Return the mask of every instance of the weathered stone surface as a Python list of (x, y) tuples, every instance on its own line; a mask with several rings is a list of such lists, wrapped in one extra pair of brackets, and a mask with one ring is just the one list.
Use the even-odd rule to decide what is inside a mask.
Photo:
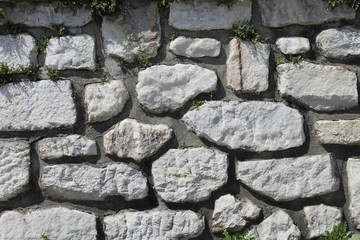
[(20, 34), (16, 35), (0, 35), (0, 56), (1, 62), (7, 63), (10, 68), (16, 68), (20, 65), (25, 66), (23, 67), (28, 67), (32, 65), (37, 65), (37, 46), (35, 38), (28, 34)]
[(137, 161), (140, 161), (147, 157), (151, 156), (156, 152), (167, 142), (172, 138), (172, 129), (166, 125), (160, 124), (154, 125), (141, 123), (133, 119), (125, 119), (119, 123), (114, 126), (114, 128), (107, 132), (104, 136), (104, 147), (107, 154), (113, 154), (119, 157), (124, 158), (132, 158)]
[(183, 106), (187, 101), (195, 97), (201, 93), (215, 91), (217, 84), (217, 76), (215, 72), (195, 65), (187, 64), (177, 64), (173, 66), (159, 65), (151, 67), (139, 72), (138, 83), (136, 86), (136, 90), (138, 95), (138, 101), (147, 109), (152, 112), (159, 113), (176, 110)]
[(284, 54), (300, 54), (308, 52), (310, 49), (310, 43), (308, 39), (303, 37), (281, 37), (283, 38), (278, 38), (275, 43), (277, 48)]
[(116, 80), (105, 83), (99, 83), (86, 85), (85, 89), (84, 100), (86, 107), (87, 118), (90, 123), (106, 121), (119, 114), (123, 109), (125, 105), (129, 98), (129, 94), (122, 81), (120, 80)]
[(332, 11), (327, 10), (328, 2), (321, 0), (304, 0), (300, 1), (296, 0), (260, 0), (259, 3), (261, 12), (262, 22), (263, 25), (269, 27), (281, 27), (294, 24), (303, 25), (308, 25), (319, 24), (327, 22), (336, 21), (344, 19), (354, 19), (356, 15), (354, 10), (350, 8), (341, 6), (336, 8)]
[(323, 236), (325, 236), (325, 231), (332, 231), (334, 225), (338, 225), (342, 220), (342, 212), (341, 208), (326, 206), (322, 204), (315, 206), (309, 206), (304, 208), (304, 211), (307, 222), (308, 234), (307, 238), (313, 238)]
[(46, 138), (39, 141), (38, 146), (38, 154), (41, 159), (45, 159), (52, 160), (61, 158), (66, 157), (89, 156), (97, 155), (97, 147), (95, 141), (87, 138), (80, 135), (68, 135), (70, 136), (60, 137)]
[(76, 121), (76, 108), (72, 97), (71, 81), (59, 81), (55, 82), (46, 80), (34, 82), (11, 83), (0, 87), (0, 131), (30, 131), (60, 128), (70, 128)]
[(347, 200), (350, 220), (355, 226), (358, 229), (360, 229), (360, 174), (359, 176), (360, 168), (360, 159), (358, 158), (349, 158), (346, 165), (346, 173), (348, 182), (347, 187), (347, 194), (348, 198)]
[(42, 170), (40, 180), (40, 185), (46, 195), (57, 197), (62, 199), (79, 200), (103, 200), (108, 196), (122, 196), (127, 200), (141, 199), (147, 196), (148, 192), (146, 177), (138, 170), (134, 169), (123, 163), (118, 163), (116, 164), (111, 164), (103, 168), (99, 168), (85, 165), (53, 165), (45, 166)]
[(193, 130), (196, 134), (220, 145), (226, 146), (231, 149), (241, 149), (258, 152), (263, 151), (275, 151), (300, 146), (305, 142), (305, 136), (303, 130), (303, 118), (297, 110), (288, 107), (281, 103), (253, 101), (243, 102), (229, 101), (231, 102), (219, 101), (211, 101), (204, 104), (195, 110), (187, 112), (182, 119), (189, 130)]
[(236, 178), (252, 189), (276, 201), (289, 201), (301, 198), (308, 198), (337, 191), (339, 189), (340, 181), (337, 176), (336, 171), (336, 163), (329, 153), (323, 155), (303, 156), (303, 157), (266, 160), (261, 160), (240, 162), (236, 162)]
[(318, 111), (327, 111), (344, 110), (358, 105), (357, 79), (356, 74), (341, 67), (335, 66), (318, 65), (307, 62), (302, 62), (297, 64), (288, 63), (277, 65), (278, 79), (278, 89), (283, 96), (290, 96), (306, 106)]
[(3, 213), (0, 218), (0, 239), (41, 239), (41, 235), (44, 234), (50, 238), (48, 239), (65, 239), (88, 240), (97, 240), (96, 219), (95, 215), (90, 214), (76, 210), (72, 210), (62, 207), (54, 207), (52, 208), (28, 210), (26, 212), (8, 211)]
[(349, 26), (337, 29), (328, 29), (321, 32), (316, 38), (316, 45), (321, 54), (328, 58), (337, 58), (341, 59), (355, 57), (360, 57), (360, 30)]
[(50, 68), (59, 70), (72, 69), (78, 69), (95, 70), (96, 66), (95, 61), (95, 40), (92, 36), (85, 34), (80, 35), (58, 37), (50, 39), (46, 49), (46, 55), (45, 64)]
[(251, 1), (246, 0), (242, 3), (236, 3), (230, 8), (225, 5), (218, 6), (215, 1), (203, 0), (198, 0), (196, 1), (175, 1), (170, 7), (169, 24), (173, 27), (179, 29), (198, 31), (201, 30), (224, 29), (232, 29), (233, 25), (245, 22), (249, 22), (251, 18)]
[(152, 164), (152, 173), (155, 189), (163, 200), (171, 202), (196, 202), (204, 200), (210, 197), (211, 192), (217, 190), (227, 182), (227, 174), (228, 162), (226, 154), (205, 148), (191, 148), (183, 150), (175, 149), (171, 149)]
[(247, 223), (247, 220), (254, 220), (258, 218), (262, 210), (248, 199), (242, 199), (238, 200), (233, 195), (228, 194), (221, 197), (215, 201), (215, 205), (214, 210), (212, 217), (212, 223), (211, 230), (214, 232), (223, 232), (224, 230), (239, 231), (243, 229)]
[(107, 240), (124, 239), (132, 240), (155, 239), (168, 240), (191, 239), (200, 235), (205, 227), (204, 219), (193, 212), (188, 210), (186, 211), (158, 210), (154, 210), (150, 211), (146, 211), (142, 212), (138, 211), (122, 211), (115, 215), (111, 216), (104, 217), (105, 233)]
[(189, 38), (181, 36), (179, 37), (178, 37), (174, 40), (170, 42), (169, 48), (174, 54), (187, 57), (189, 58), (212, 57), (218, 57), (220, 53), (221, 49), (221, 42), (215, 39), (207, 38)]
[(132, 7), (127, 8), (127, 12), (114, 17), (106, 16), (102, 22), (102, 34), (104, 41), (105, 50), (108, 55), (112, 55), (128, 59), (132, 59), (135, 55), (141, 58), (148, 57), (155, 57), (157, 54), (157, 50), (160, 46), (161, 30), (158, 8), (155, 2), (137, 0), (135, 1), (131, 1)]
[(249, 92), (262, 92), (267, 90), (268, 86), (269, 65), (270, 45), (258, 42), (254, 43), (249, 41), (241, 41), (235, 38), (229, 42), (230, 50), (226, 65), (227, 67), (227, 85), (231, 88), (236, 91)]

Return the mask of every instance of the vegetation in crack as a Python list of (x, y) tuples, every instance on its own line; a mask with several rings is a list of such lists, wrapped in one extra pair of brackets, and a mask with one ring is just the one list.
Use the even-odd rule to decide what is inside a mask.
[(32, 80), (36, 80), (36, 66), (34, 65), (27, 67), (20, 65), (16, 68), (12, 67), (9, 67), (7, 63), (3, 62), (0, 62), (0, 85), (5, 84), (11, 82), (13, 82), (18, 79), (14, 76), (17, 75), (25, 75), (28, 77), (34, 79)]
[(345, 5), (349, 6), (350, 7), (356, 11), (360, 9), (360, 0), (323, 0), (326, 1), (328, 4), (328, 9), (331, 10), (332, 10), (340, 6)]
[(233, 28), (233, 36), (234, 38), (238, 38), (242, 40), (248, 40), (254, 42), (260, 41), (261, 39), (260, 35), (257, 33), (253, 26), (247, 23), (246, 24), (240, 25), (234, 25)]
[(25, 24), (15, 23), (17, 24), (7, 21), (4, 25), (6, 33), (7, 34), (17, 34), (24, 33), (27, 27)]

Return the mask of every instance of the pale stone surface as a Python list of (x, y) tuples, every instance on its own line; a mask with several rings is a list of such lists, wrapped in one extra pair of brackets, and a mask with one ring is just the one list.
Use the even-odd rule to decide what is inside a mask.
[(350, 221), (354, 224), (356, 228), (360, 230), (360, 173), (359, 175), (360, 169), (360, 159), (358, 158), (349, 158), (346, 165), (346, 176), (348, 181), (347, 188), (347, 205), (349, 212)]
[(212, 217), (212, 223), (211, 230), (214, 232), (223, 232), (224, 230), (235, 231), (240, 231), (244, 228), (247, 223), (247, 220), (254, 220), (258, 218), (260, 214), (261, 209), (249, 200), (245, 198), (238, 200), (233, 196), (229, 194), (221, 197), (215, 201), (215, 205), (214, 210)]
[(356, 15), (355, 11), (348, 7), (338, 7), (332, 11), (327, 10), (328, 2), (321, 0), (304, 0), (300, 1), (296, 0), (260, 0), (259, 3), (261, 12), (262, 22), (263, 25), (269, 27), (281, 27), (294, 24), (303, 25), (308, 25), (319, 24), (327, 22), (336, 21), (344, 19), (354, 19)]
[(156, 239), (167, 240), (193, 239), (201, 234), (205, 227), (204, 219), (193, 212), (188, 210), (186, 211), (159, 210), (155, 210), (140, 212), (142, 211), (122, 211), (115, 215), (104, 217), (104, 226), (106, 239), (111, 240), (123, 239), (132, 240)]
[(283, 38), (278, 38), (275, 43), (277, 48), (284, 54), (289, 54), (287, 55), (296, 54), (300, 54), (308, 52), (310, 49), (310, 43), (308, 39), (303, 37), (281, 37)]
[(309, 232), (307, 238), (313, 238), (323, 236), (325, 236), (325, 231), (332, 231), (334, 225), (338, 225), (342, 220), (342, 211), (340, 208), (322, 205), (304, 207), (304, 211), (307, 222), (307, 227)]
[(218, 6), (215, 1), (207, 0), (199, 0), (195, 1), (175, 1), (170, 7), (169, 23), (173, 28), (196, 31), (218, 29), (232, 29), (233, 25), (245, 22), (249, 22), (251, 18), (251, 1), (246, 0), (242, 3), (236, 3), (230, 8), (225, 5)]
[(148, 192), (146, 177), (140, 171), (130, 167), (123, 163), (115, 163), (102, 168), (83, 165), (49, 165), (42, 168), (40, 180), (40, 186), (44, 191), (46, 195), (56, 197), (63, 199), (78, 200), (103, 200), (108, 196), (122, 196), (127, 200), (132, 200), (141, 199), (147, 196)]
[(138, 101), (147, 109), (152, 112), (159, 113), (169, 111), (174, 111), (180, 108), (188, 101), (201, 93), (215, 91), (217, 84), (217, 76), (215, 72), (199, 66), (190, 64), (177, 64), (173, 66), (159, 65), (151, 67), (139, 72), (138, 82), (136, 86)]
[(221, 47), (221, 42), (215, 39), (207, 38), (189, 38), (181, 36), (179, 37), (178, 37), (174, 40), (170, 42), (169, 48), (174, 54), (187, 57), (189, 58), (212, 57), (218, 57), (220, 53)]
[(340, 181), (336, 174), (337, 169), (335, 160), (328, 154), (318, 155), (306, 156), (295, 158), (289, 158), (265, 160), (246, 161), (242, 162), (236, 162), (236, 178), (244, 184), (256, 191), (276, 201), (289, 201), (301, 198), (309, 198), (337, 191), (339, 189)]
[(338, 66), (334, 66), (318, 65), (303, 61), (297, 64), (288, 63), (277, 65), (278, 78), (277, 79), (279, 92), (284, 96), (290, 96), (306, 106), (318, 111), (327, 111), (344, 110), (358, 105), (358, 101), (357, 82), (357, 78), (355, 73)]
[(203, 137), (220, 145), (226, 146), (230, 149), (241, 149), (258, 152), (265, 151), (275, 151), (300, 146), (305, 142), (305, 137), (303, 129), (304, 120), (300, 113), (296, 110), (288, 107), (282, 103), (253, 101), (243, 102), (232, 101), (228, 102), (222, 101), (211, 101), (206, 103), (194, 110), (187, 112), (182, 119), (186, 124), (188, 129), (194, 131), (199, 137)]
[(76, 108), (72, 97), (71, 81), (59, 81), (55, 82), (46, 80), (43, 81), (33, 82), (10, 83), (0, 87), (0, 131), (30, 131), (60, 128), (70, 128), (76, 123)]
[(117, 16), (105, 16), (102, 22), (102, 34), (104, 41), (105, 50), (108, 55), (112, 55), (124, 58), (129, 60), (135, 56), (135, 55), (141, 58), (150, 57), (148, 56), (154, 57), (157, 55), (157, 51), (160, 45), (161, 32), (160, 19), (156, 2), (151, 2), (139, 0), (131, 1), (132, 6), (128, 8), (126, 13), (122, 13)]
[(129, 94), (122, 81), (123, 80), (116, 80), (105, 83), (98, 83), (86, 85), (85, 89), (84, 100), (86, 108), (87, 118), (90, 123), (106, 121), (119, 114), (123, 109), (125, 105), (129, 98)]
[(110, 131), (108, 131), (104, 136), (104, 147), (107, 154), (113, 154), (121, 158), (132, 158), (137, 161), (140, 161), (152, 155), (158, 151), (162, 146), (172, 138), (172, 129), (166, 125), (162, 124), (153, 125), (141, 123), (133, 119), (126, 119), (115, 125)]
[(43, 139), (38, 142), (38, 154), (41, 159), (45, 159), (52, 160), (67, 157), (88, 156), (92, 156), (97, 155), (97, 147), (95, 141), (87, 138), (80, 135), (68, 135), (70, 136), (47, 138)]
[(26, 212), (8, 211), (3, 213), (0, 218), (0, 239), (22, 239), (26, 240), (41, 239), (41, 235), (44, 234), (50, 238), (48, 239), (65, 239), (88, 240), (97, 240), (96, 219), (95, 215), (90, 214), (76, 210), (72, 210), (62, 207), (54, 207), (50, 208), (27, 210)]
[(17, 35), (0, 35), (0, 61), (6, 63), (11, 68), (16, 68), (20, 65), (25, 66), (23, 67), (28, 67), (32, 65), (37, 65), (37, 46), (35, 38), (28, 34), (19, 34)]
[(171, 149), (152, 164), (152, 175), (155, 189), (162, 199), (171, 202), (196, 202), (204, 200), (210, 197), (211, 192), (217, 190), (227, 182), (228, 175), (227, 177), (228, 162), (226, 154), (221, 152), (204, 148), (189, 148), (184, 150), (176, 149)]

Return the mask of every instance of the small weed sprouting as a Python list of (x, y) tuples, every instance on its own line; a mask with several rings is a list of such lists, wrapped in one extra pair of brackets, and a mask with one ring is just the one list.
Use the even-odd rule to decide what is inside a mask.
[(134, 55), (130, 60), (120, 57), (113, 57), (113, 58), (119, 65), (123, 65), (123, 66), (131, 68), (134, 67), (146, 67), (150, 65), (150, 61), (152, 58), (153, 57), (149, 56), (142, 58), (137, 55)]
[(19, 34), (25, 32), (26, 28), (26, 25), (24, 24), (18, 24), (20, 23), (15, 24), (10, 22), (6, 22), (4, 26), (6, 30), (6, 33), (9, 34)]
[(350, 7), (356, 11), (360, 9), (360, 0), (323, 0), (327, 2), (328, 2), (328, 8), (329, 10), (333, 10), (337, 7), (344, 5), (346, 5)]
[(178, 146), (178, 149), (182, 150), (192, 147), (188, 145), (184, 142)]
[(237, 233), (233, 235), (230, 235), (228, 231), (226, 230), (224, 230), (223, 234), (225, 238), (220, 238), (220, 240), (254, 240), (256, 239), (252, 237), (250, 238), (245, 237), (248, 235), (249, 231), (249, 229), (248, 229), (246, 230), (242, 233), (243, 234)]
[(300, 62), (304, 59), (303, 58), (300, 54), (299, 56), (294, 56), (290, 55), (289, 58), (290, 62), (294, 63), (295, 64)]
[(276, 61), (276, 65), (284, 64), (288, 62), (287, 61), (284, 57), (283, 59), (280, 59)]
[(261, 96), (261, 92), (259, 91), (255, 91), (253, 94), (253, 96)]
[(217, 5), (225, 4), (226, 5), (230, 8), (231, 8), (234, 4), (243, 2), (245, 0), (217, 0)]
[(38, 54), (43, 53), (45, 54), (46, 53), (46, 49), (49, 42), (51, 38), (52, 37), (43, 37), (41, 41), (38, 42), (38, 48), (37, 52)]
[(22, 74), (32, 78), (34, 77), (36, 73), (36, 69), (35, 65), (32, 65), (28, 67), (26, 67), (22, 65), (18, 65), (18, 67), (17, 68), (13, 68), (9, 67), (7, 63), (1, 62), (0, 63), (0, 85), (8, 83), (14, 81), (14, 75), (19, 74), (17, 75), (21, 75)]
[(47, 235), (43, 234), (42, 233), (41, 238), (44, 240), (50, 240), (50, 239)]
[(260, 35), (256, 32), (253, 26), (248, 24), (246, 24), (239, 26), (240, 25), (235, 25), (233, 28), (233, 33), (234, 33), (233, 37), (238, 38), (239, 38), (242, 40), (248, 40), (254, 42), (260, 41), (261, 39)]
[(101, 83), (106, 83), (110, 81), (106, 76), (104, 76), (100, 78)]
[(341, 222), (337, 225), (334, 225), (333, 228), (332, 232), (326, 231), (325, 232), (326, 237), (320, 237), (319, 240), (355, 240), (360, 238), (351, 238), (353, 234), (353, 232), (347, 230), (347, 225), (345, 222)]
[(172, 41), (176, 39), (177, 37), (177, 35), (175, 33), (171, 33), (169, 39)]
[(4, 18), (5, 17), (5, 13), (4, 8), (0, 8), (0, 18)]
[(52, 81), (56, 81), (60, 79), (59, 74), (59, 70), (54, 69), (47, 67), (45, 69), (47, 72), (47, 74), (50, 80)]
[(52, 24), (47, 27), (55, 33), (55, 36), (59, 37), (69, 34), (69, 31), (67, 27), (63, 25), (59, 24), (61, 25)]
[(93, 70), (93, 72), (97, 72), (102, 71), (106, 69), (106, 67), (101, 64), (102, 59), (98, 56), (96, 56), (96, 58), (95, 62), (96, 66), (95, 70)]
[(197, 99), (193, 100), (193, 105), (195, 109), (201, 106), (208, 101), (206, 100), (195, 100)]

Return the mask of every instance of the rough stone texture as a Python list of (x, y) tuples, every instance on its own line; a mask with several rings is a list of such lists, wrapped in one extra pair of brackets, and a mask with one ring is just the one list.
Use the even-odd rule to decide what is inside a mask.
[(318, 65), (307, 62), (302, 62), (297, 64), (288, 63), (277, 65), (278, 79), (278, 89), (283, 96), (290, 96), (306, 106), (318, 111), (327, 111), (344, 110), (358, 105), (357, 79), (356, 74), (341, 67), (335, 66)]
[(195, 110), (187, 112), (182, 119), (189, 130), (193, 130), (199, 137), (203, 137), (213, 142), (227, 147), (231, 149), (241, 149), (258, 152), (265, 151), (275, 151), (300, 146), (304, 143), (305, 139), (303, 128), (303, 118), (297, 110), (288, 107), (281, 103), (253, 101), (243, 102), (229, 101), (231, 102), (219, 101), (211, 101), (204, 104)]
[(284, 54), (289, 54), (287, 55), (296, 54), (300, 54), (308, 52), (310, 49), (310, 43), (308, 39), (303, 37), (281, 37), (283, 38), (278, 38), (275, 43), (277, 48)]
[(316, 45), (321, 54), (328, 58), (336, 58), (341, 59), (355, 57), (360, 57), (360, 30), (349, 26), (337, 29), (328, 29), (321, 32), (316, 38)]
[(227, 174), (228, 162), (226, 154), (205, 148), (191, 148), (183, 150), (175, 149), (171, 149), (152, 164), (152, 174), (155, 189), (163, 200), (171, 202), (196, 202), (204, 200), (210, 197), (211, 192), (217, 190), (227, 182)]
[(235, 231), (240, 231), (244, 228), (247, 223), (247, 220), (254, 220), (258, 218), (262, 210), (248, 199), (242, 199), (238, 200), (233, 195), (228, 194), (221, 197), (215, 201), (215, 205), (214, 210), (212, 217), (212, 223), (211, 230), (214, 232), (223, 232), (224, 230)]
[(0, 61), (6, 63), (11, 68), (16, 68), (20, 65), (25, 66), (23, 67), (28, 67), (32, 65), (37, 65), (37, 46), (35, 38), (28, 34), (19, 34), (17, 35), (0, 35)]
[(336, 191), (339, 189), (340, 181), (337, 175), (337, 169), (335, 160), (328, 154), (320, 155), (306, 156), (295, 158), (290, 158), (236, 162), (236, 178), (249, 187), (254, 190), (276, 201), (289, 201), (301, 198), (308, 198)]
[(155, 153), (167, 142), (172, 138), (172, 129), (167, 126), (162, 124), (154, 125), (141, 123), (133, 119), (126, 119), (115, 125), (110, 131), (108, 131), (104, 136), (104, 147), (107, 154), (113, 154), (121, 158), (131, 158), (137, 161), (141, 161), (145, 158), (149, 157)]
[(158, 9), (156, 2), (150, 2), (139, 0), (131, 1), (132, 7), (129, 7), (127, 12), (114, 17), (107, 16), (103, 18), (102, 27), (102, 34), (104, 41), (105, 50), (107, 54), (116, 56), (131, 60), (135, 55), (141, 58), (148, 57), (154, 57), (157, 55), (157, 51), (160, 45), (161, 31)]
[(0, 131), (30, 131), (59, 128), (70, 128), (76, 123), (76, 110), (72, 94), (71, 84), (70, 81), (59, 81), (55, 82), (46, 80), (34, 82), (11, 83), (0, 87)]
[(80, 35), (72, 36), (66, 36), (54, 38), (50, 39), (46, 49), (46, 55), (45, 64), (50, 68), (59, 70), (72, 69), (78, 69), (95, 70), (96, 66), (95, 61), (95, 40), (92, 36), (85, 34)]
[(354, 224), (356, 228), (360, 230), (360, 174), (359, 176), (360, 168), (360, 159), (358, 158), (349, 158), (346, 165), (346, 173), (348, 182), (347, 187), (347, 206), (349, 211), (349, 215), (350, 221)]
[(323, 236), (325, 236), (325, 231), (332, 231), (334, 225), (338, 225), (342, 220), (342, 212), (341, 208), (326, 206), (322, 204), (315, 206), (309, 206), (304, 208), (305, 217), (307, 221), (307, 227), (309, 232), (307, 238), (313, 238)]
[(40, 185), (46, 195), (57, 197), (62, 199), (79, 200), (103, 200), (108, 196), (122, 196), (127, 200), (141, 199), (147, 196), (148, 192), (146, 177), (138, 170), (134, 169), (123, 163), (117, 163), (115, 164), (110, 164), (104, 168), (100, 168), (84, 165), (53, 165), (45, 166), (42, 170), (40, 180)]
[(235, 38), (230, 41), (230, 50), (228, 58), (226, 63), (227, 69), (227, 85), (231, 88), (236, 91), (249, 92), (262, 92), (267, 90), (268, 88), (269, 63), (270, 47), (268, 44), (264, 44), (259, 42), (254, 43), (249, 41), (241, 41)]
[(25, 141), (15, 140), (0, 140), (0, 201), (6, 201), (18, 195), (18, 194), (27, 190), (30, 178), (30, 148), (29, 143)]
[(115, 215), (111, 216), (106, 216), (104, 219), (105, 231), (106, 239), (111, 240), (119, 239), (136, 240), (153, 239), (170, 240), (191, 239), (200, 235), (205, 227), (204, 219), (199, 216), (190, 210), (184, 211), (160, 210), (154, 209), (156, 210), (142, 212), (138, 211), (122, 211)]
[(181, 36), (179, 37), (178, 37), (174, 40), (170, 42), (169, 48), (174, 54), (187, 57), (189, 58), (212, 57), (218, 57), (220, 53), (221, 49), (221, 42), (215, 39), (207, 38), (189, 38)]
[(245, 22), (249, 22), (251, 18), (251, 1), (246, 0), (242, 3), (236, 3), (230, 8), (225, 5), (217, 5), (215, 1), (207, 0), (198, 0), (196, 1), (177, 1), (170, 5), (169, 25), (175, 28), (179, 29), (197, 31), (201, 30), (224, 29), (232, 29), (233, 25)]
[(68, 135), (70, 136), (60, 137), (46, 138), (39, 141), (38, 146), (38, 154), (41, 159), (45, 159), (52, 160), (67, 157), (90, 156), (97, 155), (97, 147), (95, 141), (79, 135)]
[(346, 7), (338, 7), (332, 11), (327, 10), (328, 2), (321, 0), (304, 0), (300, 1), (296, 0), (259, 0), (259, 2), (262, 20), (262, 25), (269, 27), (281, 27), (294, 24), (303, 25), (307, 25), (318, 24), (345, 19), (354, 19), (356, 15), (354, 10), (350, 8)]
[(90, 123), (106, 121), (119, 114), (123, 109), (125, 105), (129, 98), (129, 94), (122, 81), (123, 80), (117, 80), (104, 83), (99, 83), (86, 85), (85, 89), (84, 100), (86, 108), (87, 118)]
[(26, 212), (8, 211), (3, 213), (0, 218), (0, 239), (24, 239), (28, 240), (33, 239), (41, 239), (41, 235), (44, 234), (50, 238), (48, 239), (65, 239), (88, 240), (96, 240), (97, 231), (96, 228), (96, 218), (94, 215), (75, 210), (71, 210), (63, 207), (52, 207), (54, 208), (26, 210)]
[(173, 66), (159, 65), (151, 67), (139, 72), (138, 83), (136, 86), (138, 101), (147, 109), (152, 112), (159, 113), (176, 110), (183, 106), (187, 101), (195, 97), (201, 93), (215, 91), (217, 84), (217, 76), (215, 72), (192, 64), (177, 64)]

